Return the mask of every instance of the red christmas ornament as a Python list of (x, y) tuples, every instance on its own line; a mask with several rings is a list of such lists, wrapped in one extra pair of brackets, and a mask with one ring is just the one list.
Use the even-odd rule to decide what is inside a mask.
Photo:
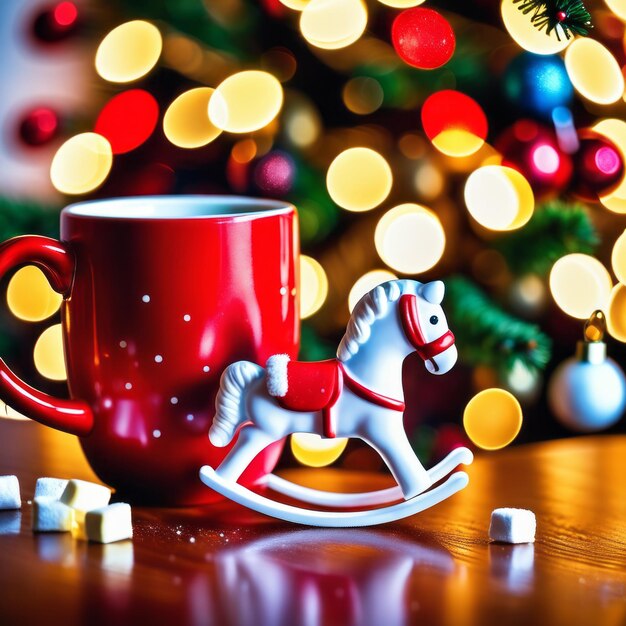
[(145, 90), (133, 89), (121, 93), (113, 97), (102, 109), (97, 119), (94, 130), (106, 138), (111, 143), (113, 154), (121, 154), (131, 151), (145, 142), (152, 134), (158, 121), (159, 109), (157, 102), (153, 96)]
[(501, 134), (495, 143), (495, 147), (503, 155), (503, 165), (514, 168), (522, 173), (531, 185), (536, 197), (553, 195), (563, 190), (572, 177), (573, 167), (571, 158), (559, 148), (555, 133), (549, 128), (542, 126), (531, 120), (524, 119), (515, 123)]
[(574, 167), (575, 175), (573, 179), (572, 193), (582, 200), (593, 202), (598, 201), (598, 196), (606, 194), (620, 182), (624, 175), (624, 163), (620, 151), (609, 139), (590, 130), (586, 129), (579, 132), (580, 146), (574, 157)]
[(57, 113), (49, 107), (38, 107), (27, 113), (22, 119), (19, 125), (19, 135), (22, 141), (28, 145), (33, 146), (40, 146), (46, 144), (57, 136), (59, 129), (59, 119)]
[(455, 47), (455, 35), (448, 21), (435, 10), (418, 7), (402, 11), (393, 22), (391, 36), (393, 45), (400, 58), (408, 64), (421, 69), (434, 69), (443, 65), (452, 57)]
[(33, 23), (33, 32), (36, 38), (47, 43), (54, 43), (65, 39), (75, 33), (79, 25), (79, 13), (76, 5), (72, 2), (66, 0), (61, 2), (53, 4), (37, 15)]

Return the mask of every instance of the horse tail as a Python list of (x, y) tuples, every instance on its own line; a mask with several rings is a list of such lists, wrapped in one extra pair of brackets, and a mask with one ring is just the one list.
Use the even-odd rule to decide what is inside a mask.
[(228, 366), (224, 371), (220, 380), (220, 388), (217, 394), (215, 403), (216, 411), (209, 433), (210, 442), (217, 447), (224, 447), (231, 441), (238, 427), (248, 419), (244, 399), (248, 385), (263, 375), (263, 368), (253, 363), (246, 361), (239, 361)]

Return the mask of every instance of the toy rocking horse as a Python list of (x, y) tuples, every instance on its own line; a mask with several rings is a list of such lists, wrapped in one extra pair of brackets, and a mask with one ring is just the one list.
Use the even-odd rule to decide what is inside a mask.
[[(460, 464), (470, 464), (473, 459), (470, 449), (458, 447), (430, 471), (425, 470), (412, 449), (403, 427), (402, 363), (408, 355), (417, 351), (430, 373), (440, 375), (449, 371), (457, 360), (457, 351), (441, 305), (445, 286), (441, 280), (423, 284), (413, 280), (393, 280), (378, 286), (363, 297), (355, 307), (337, 352), (337, 359), (310, 363), (291, 361), (287, 355), (273, 355), (267, 362), (266, 369), (247, 361), (236, 362), (224, 370), (216, 400), (216, 412), (209, 434), (212, 444), (219, 447), (227, 446), (241, 427), (236, 443), (217, 469), (205, 465), (200, 471), (200, 478), (206, 485), (225, 496), (256, 511), (285, 520), (314, 526), (345, 527), (366, 526), (400, 519), (430, 507), (449, 497), (467, 485), (469, 476), (463, 472), (455, 472), (443, 483), (429, 490)], [(267, 477), (267, 487), (276, 492), (310, 504), (340, 508), (383, 507), (354, 511), (323, 511), (286, 505), (251, 491), (236, 482), (253, 458), (270, 444), (295, 432), (317, 433), (323, 437), (359, 437), (377, 450), (392, 472), (399, 486), (379, 491), (351, 494), (320, 491), (294, 484), (272, 474)]]

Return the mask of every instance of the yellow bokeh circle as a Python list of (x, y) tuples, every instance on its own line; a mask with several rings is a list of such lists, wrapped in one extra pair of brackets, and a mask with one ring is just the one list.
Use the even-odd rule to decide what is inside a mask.
[(482, 391), (475, 395), (467, 404), (464, 412), (463, 421), (465, 431), (472, 442), (477, 446), (486, 450), (495, 450), (503, 448), (512, 442), (518, 434), (522, 426), (523, 416), (521, 406), (515, 397), (506, 390), (498, 388), (490, 388)]
[[(615, 144), (620, 151), (622, 159), (626, 161), (626, 124), (623, 120), (612, 118), (604, 119), (594, 125), (591, 129), (606, 137)], [(614, 190), (613, 189), (608, 193), (599, 197), (601, 203), (607, 208), (615, 213), (626, 214), (626, 175)]]
[(321, 307), (326, 299), (328, 292), (328, 281), (326, 273), (320, 263), (314, 259), (305, 255), (300, 255), (300, 314), (301, 320), (309, 317), (318, 311)]
[(279, 81), (270, 73), (257, 70), (247, 70), (231, 75), (218, 85), (210, 100), (208, 107), (209, 119), (216, 127), (231, 133), (246, 133), (256, 131), (266, 126), (273, 121), (280, 111), (283, 103), (283, 90)]
[(32, 322), (42, 321), (57, 312), (62, 302), (62, 296), (53, 290), (42, 271), (37, 266), (26, 266), (16, 272), (10, 281), (7, 290), (7, 303), (11, 312), (20, 319)]
[(626, 0), (604, 0), (606, 4), (613, 13), (622, 20), (626, 22)]
[(291, 437), (291, 450), (295, 458), (304, 465), (315, 467), (321, 467), (329, 465), (338, 459), (343, 452), (348, 442), (348, 438), (322, 438), (318, 435), (309, 433), (294, 433)]
[(207, 87), (199, 87), (187, 91), (178, 96), (170, 105), (164, 114), (163, 123), (164, 134), (172, 144), (182, 148), (197, 148), (206, 145), (215, 139), (222, 131), (211, 122), (208, 115), (208, 106), (215, 89)]
[(396, 279), (398, 277), (388, 270), (380, 269), (376, 269), (368, 272), (359, 278), (354, 284), (349, 293), (348, 300), (348, 304), (350, 313), (362, 297), (377, 286), (385, 282)]
[(467, 179), (464, 191), (465, 202), (469, 212), (476, 221), (487, 229), (498, 231), (507, 231), (519, 228), (528, 222), (534, 212), (534, 197), (531, 186), (521, 173), (511, 168), (499, 165), (486, 165), (475, 170)]
[(378, 0), (383, 4), (395, 8), (399, 8), (401, 9), (414, 7), (421, 4), (426, 0)]
[(126, 83), (139, 79), (150, 71), (156, 64), (160, 56), (163, 45), (161, 34), (155, 26), (143, 20), (135, 20), (120, 25), (108, 33), (99, 45), (96, 53), (95, 64), (98, 74), (107, 81), (118, 83)]
[(609, 273), (600, 261), (588, 255), (579, 253), (573, 253), (560, 258), (552, 267), (549, 278), (550, 290), (557, 305), (567, 314), (577, 319), (587, 319), (596, 309), (606, 310), (612, 288), (612, 281)]
[(38, 339), (35, 345), (34, 352), (34, 359), (35, 365), (39, 373), (43, 376), (50, 379), (59, 381), (66, 380), (67, 376), (65, 364), (61, 324), (57, 324), (50, 327), (43, 332)]
[(393, 178), (391, 169), (384, 157), (374, 150), (363, 147), (355, 147), (343, 151), (333, 160), (328, 169), (326, 183), (329, 194), (336, 204), (347, 210), (357, 212), (370, 210), (382, 203), (388, 196), (392, 186)]
[(293, 10), (301, 11), (305, 8), (309, 1), (310, 0), (279, 0), (283, 5)]
[(624, 79), (620, 67), (612, 53), (599, 42), (589, 38), (578, 38), (570, 45), (565, 54), (565, 64), (568, 75), (574, 87), (583, 97), (597, 104), (610, 104), (619, 100), (624, 92)]
[[(525, 14), (519, 10), (520, 3), (516, 4), (511, 0), (501, 0), (501, 13), (504, 24), (509, 34), (518, 45), (528, 51), (538, 54), (554, 54), (563, 50), (571, 43), (573, 39), (567, 39), (559, 26), (548, 35), (545, 30), (539, 30), (531, 22), (533, 13)], [(560, 41), (557, 37), (557, 29), (559, 29)]]
[(378, 222), (375, 232), (375, 245), (380, 258), (392, 269), (405, 274), (416, 274), (429, 270), (439, 261), (445, 249), (445, 234), (440, 221), (436, 214), (421, 205), (407, 203), (395, 207), (386, 212)]
[(306, 41), (312, 45), (324, 49), (337, 49), (345, 47), (353, 43), (359, 39), (366, 28), (368, 15), (364, 0), (310, 0), (302, 12), (300, 18), (300, 30)]
[(622, 342), (626, 342), (626, 285), (619, 283), (613, 287), (610, 298), (607, 314), (607, 325), (608, 331), (612, 337)]
[(611, 259), (612, 268), (617, 278), (622, 284), (626, 284), (626, 229), (616, 241), (613, 247)]
[(365, 115), (373, 113), (382, 105), (384, 98), (384, 92), (379, 82), (375, 78), (361, 76), (350, 79), (343, 88), (342, 95), (345, 106), (352, 112), (361, 115)]
[(50, 170), (50, 176), (53, 186), (62, 193), (75, 195), (91, 192), (102, 184), (107, 177), (111, 169), (113, 160), (112, 148), (107, 139), (96, 133), (88, 132), (73, 136), (60, 146), (53, 158)]
[(478, 151), (483, 146), (485, 142), (482, 138), (467, 130), (458, 128), (450, 128), (442, 131), (431, 140), (434, 147), (445, 155), (457, 158), (470, 156)]

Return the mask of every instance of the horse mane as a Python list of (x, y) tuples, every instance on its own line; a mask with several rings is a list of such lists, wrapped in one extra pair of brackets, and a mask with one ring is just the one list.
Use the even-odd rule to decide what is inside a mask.
[(356, 305), (348, 322), (345, 333), (339, 345), (337, 352), (338, 361), (345, 361), (357, 354), (360, 346), (368, 341), (371, 334), (371, 327), (377, 319), (384, 317), (389, 311), (389, 304), (397, 301), (407, 291), (414, 292), (409, 283), (421, 284), (412, 280), (392, 280), (379, 285), (362, 297)]

